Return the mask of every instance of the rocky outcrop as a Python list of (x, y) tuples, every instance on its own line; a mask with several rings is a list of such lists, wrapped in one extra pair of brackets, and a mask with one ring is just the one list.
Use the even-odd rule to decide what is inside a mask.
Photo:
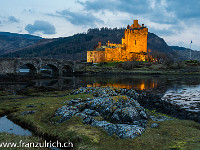
[[(79, 99), (75, 99), (65, 102), (65, 105), (56, 111), (56, 116), (61, 116), (59, 123), (68, 120), (74, 116), (80, 116), (83, 120), (83, 124), (89, 124), (95, 127), (100, 127), (107, 131), (108, 135), (113, 135), (114, 133), (121, 138), (133, 138), (141, 134), (145, 129), (147, 122), (148, 116), (145, 111), (136, 100), (125, 95), (121, 95), (125, 89), (121, 89), (117, 90), (110, 87), (106, 87), (104, 88), (80, 88), (74, 91), (73, 94), (84, 93), (92, 94), (97, 97), (90, 99), (85, 100)], [(94, 118), (101, 116), (105, 120), (99, 121)], [(134, 93), (137, 94), (133, 89), (132, 94)]]

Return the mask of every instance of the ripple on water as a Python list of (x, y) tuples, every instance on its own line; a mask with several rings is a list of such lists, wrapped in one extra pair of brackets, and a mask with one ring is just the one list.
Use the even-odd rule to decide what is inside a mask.
[(169, 101), (174, 104), (176, 104), (180, 106), (182, 106), (182, 108), (188, 110), (188, 111), (199, 112), (200, 110), (200, 108), (198, 106), (200, 102), (199, 98), (200, 92), (199, 90), (183, 89), (175, 92), (173, 91), (167, 91), (165, 94), (162, 98), (164, 100)]
[(30, 136), (33, 134), (28, 130), (24, 129), (8, 119), (7, 118), (6, 116), (2, 117), (0, 119), (0, 132), (4, 132), (17, 135), (26, 136)]

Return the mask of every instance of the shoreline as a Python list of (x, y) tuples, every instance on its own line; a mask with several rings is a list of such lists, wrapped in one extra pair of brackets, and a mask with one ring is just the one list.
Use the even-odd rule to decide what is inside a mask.
[(92, 71), (90, 72), (86, 72), (81, 75), (89, 75), (87, 76), (96, 75), (164, 75), (162, 76), (167, 75), (200, 75), (200, 72), (197, 72), (193, 73), (195, 72), (183, 73), (172, 72), (166, 71), (152, 71), (154, 72), (150, 71), (149, 72), (143, 71), (135, 71), (137, 72), (129, 71), (124, 71), (126, 72), (122, 71), (124, 72), (120, 71), (118, 72), (113, 71), (109, 72), (99, 71), (94, 72), (96, 71)]

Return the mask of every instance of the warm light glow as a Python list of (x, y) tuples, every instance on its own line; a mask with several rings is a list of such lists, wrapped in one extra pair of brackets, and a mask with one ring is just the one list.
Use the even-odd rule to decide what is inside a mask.
[(143, 82), (140, 86), (140, 90), (144, 90), (145, 88), (145, 84)]
[(99, 42), (94, 51), (87, 51), (87, 62), (99, 63), (102, 62), (111, 62), (130, 61), (134, 61), (132, 60), (141, 61), (145, 61), (147, 58), (147, 42), (148, 28), (145, 27), (138, 24), (138, 20), (134, 20), (134, 24), (133, 24), (130, 26), (128, 25), (124, 32), (124, 36), (122, 39), (122, 44), (114, 44), (109, 42), (105, 45), (107, 46), (101, 46), (101, 42)]
[(103, 83), (105, 84), (99, 83), (87, 84), (87, 87), (95, 87), (108, 86), (120, 88), (132, 89), (143, 90), (149, 90), (157, 87), (157, 83), (156, 82), (154, 83), (155, 82), (151, 83), (145, 83), (144, 81), (141, 83), (131, 84), (115, 83)]

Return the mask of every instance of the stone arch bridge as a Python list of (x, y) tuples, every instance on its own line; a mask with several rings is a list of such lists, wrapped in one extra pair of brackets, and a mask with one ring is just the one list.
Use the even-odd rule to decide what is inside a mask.
[(30, 69), (29, 73), (33, 74), (37, 74), (41, 73), (41, 69), (45, 66), (47, 66), (52, 69), (53, 74), (58, 74), (60, 75), (64, 73), (62, 72), (77, 72), (85, 66), (85, 63), (78, 61), (73, 61), (58, 59), (39, 58), (0, 58), (0, 74), (16, 74), (20, 73), (20, 67), (24, 66), (24, 65), (28, 67), (28, 69)]

